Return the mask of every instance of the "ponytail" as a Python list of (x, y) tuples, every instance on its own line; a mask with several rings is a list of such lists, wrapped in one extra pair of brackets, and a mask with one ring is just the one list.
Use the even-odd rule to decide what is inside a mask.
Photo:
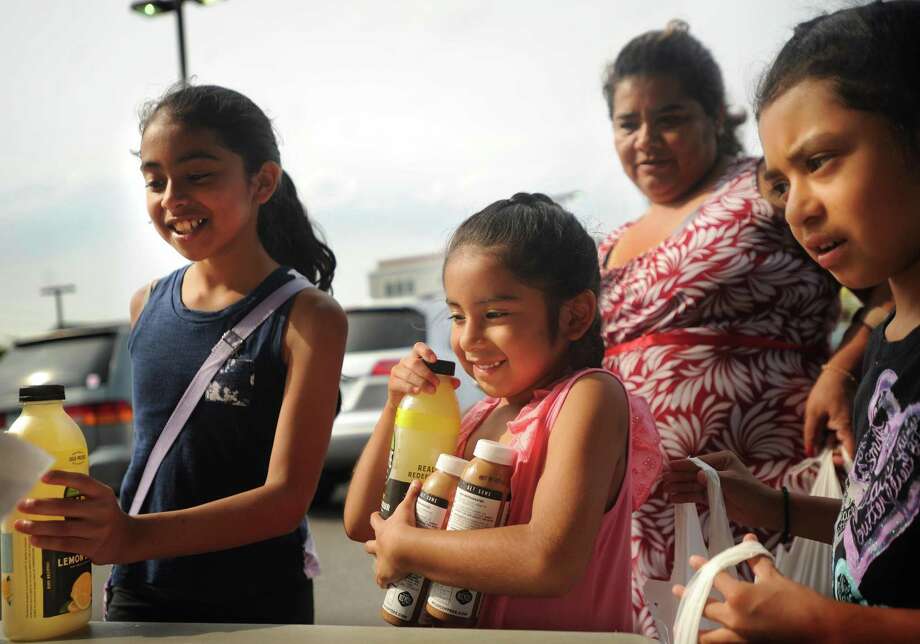
[(278, 187), (270, 199), (260, 208), (258, 216), (258, 233), (260, 241), (270, 256), (279, 264), (292, 267), (307, 278), (323, 291), (330, 291), (336, 265), (336, 259), (330, 248), (317, 236), (304, 208), (298, 197), (294, 184), (287, 172), (283, 171)]
[(588, 368), (598, 368), (602, 367), (605, 349), (602, 333), (602, 320), (598, 309), (590, 327), (581, 338), (572, 343), (569, 352), (569, 363), (573, 370), (578, 370)]

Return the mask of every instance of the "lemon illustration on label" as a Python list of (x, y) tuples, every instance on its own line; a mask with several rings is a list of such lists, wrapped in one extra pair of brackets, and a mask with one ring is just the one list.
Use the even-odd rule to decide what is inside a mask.
[(0, 581), (0, 596), (2, 596), (2, 601), (7, 607), (12, 606), (12, 579), (9, 574), (5, 574)]
[(85, 610), (90, 607), (92, 599), (92, 578), (90, 572), (83, 572), (76, 580), (73, 585), (71, 594), (76, 610)]

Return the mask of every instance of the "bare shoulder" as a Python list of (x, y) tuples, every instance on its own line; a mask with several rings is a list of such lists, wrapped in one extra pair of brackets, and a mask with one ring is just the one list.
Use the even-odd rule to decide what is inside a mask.
[(145, 284), (141, 287), (132, 295), (129, 306), (130, 316), (130, 327), (134, 327), (148, 300), (155, 281), (155, 280)]
[(602, 372), (592, 372), (581, 377), (573, 384), (568, 395), (563, 408), (570, 405), (579, 406), (599, 407), (607, 409), (628, 409), (628, 399), (624, 388), (620, 381), (610, 373)]
[(327, 341), (332, 343), (343, 342), (347, 332), (347, 318), (343, 309), (333, 297), (318, 289), (310, 288), (302, 291), (296, 295), (290, 312), (288, 326), (285, 336), (289, 346), (293, 343), (305, 341), (313, 345), (318, 341)]

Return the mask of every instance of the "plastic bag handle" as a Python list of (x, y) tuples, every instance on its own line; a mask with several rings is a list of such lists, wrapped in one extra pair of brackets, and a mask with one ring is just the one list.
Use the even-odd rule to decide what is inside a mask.
[(674, 644), (696, 644), (702, 615), (717, 573), (727, 569), (733, 570), (735, 566), (755, 556), (762, 555), (773, 559), (772, 555), (763, 545), (756, 541), (745, 541), (720, 553), (711, 559), (699, 569), (687, 585), (679, 605), (674, 625)]

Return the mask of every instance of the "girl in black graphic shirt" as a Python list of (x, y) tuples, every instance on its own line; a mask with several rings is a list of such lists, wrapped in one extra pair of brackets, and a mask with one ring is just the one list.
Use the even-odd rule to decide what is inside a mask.
[[(887, 279), (897, 308), (872, 334), (853, 411), (857, 449), (843, 500), (791, 495), (786, 512), (782, 493), (759, 484), (729, 451), (701, 457), (719, 471), (728, 512), (740, 524), (789, 530), (793, 534), (834, 544), (835, 602), (781, 576), (766, 557), (750, 560), (758, 581), (754, 585), (720, 574), (715, 584), (725, 601), (710, 600), (703, 614), (724, 627), (701, 636), (701, 641), (782, 641), (887, 642), (920, 640), (920, 443), (920, 115), (920, 84), (915, 73), (920, 54), (920, 1), (898, 0), (839, 11), (799, 25), (762, 81), (758, 97), (758, 123), (767, 165), (766, 179), (785, 204), (787, 221), (797, 239), (816, 261), (849, 288), (871, 287)], [(705, 501), (704, 478), (689, 461), (677, 461), (665, 482), (673, 502)]]

